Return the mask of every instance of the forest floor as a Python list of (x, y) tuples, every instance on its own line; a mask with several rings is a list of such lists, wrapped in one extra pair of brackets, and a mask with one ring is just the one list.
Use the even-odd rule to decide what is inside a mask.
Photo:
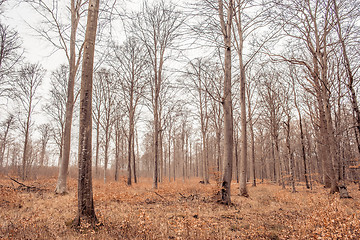
[(181, 180), (169, 183), (161, 183), (158, 190), (154, 191), (151, 187), (150, 179), (141, 179), (139, 183), (128, 188), (124, 180), (117, 182), (111, 181), (105, 184), (100, 180), (94, 180), (94, 198), (96, 214), (102, 225), (96, 229), (90, 229), (85, 226), (76, 230), (69, 226), (77, 212), (77, 179), (68, 179), (69, 194), (63, 195), (55, 195), (53, 190), (56, 182), (56, 178), (23, 182), (28, 186), (33, 186), (37, 188), (27, 189), (4, 176), (0, 176), (0, 239), (360, 239), (360, 192), (354, 184), (347, 186), (352, 199), (340, 199), (338, 194), (330, 195), (326, 189), (319, 185), (314, 186), (312, 190), (308, 190), (301, 186), (297, 186), (297, 193), (291, 193), (289, 189), (282, 190), (280, 186), (268, 183), (259, 184), (255, 187), (248, 187), (250, 198), (238, 197), (238, 186), (235, 182), (232, 186), (232, 206), (225, 206), (217, 203), (215, 195), (219, 188), (213, 183), (208, 185), (200, 184), (198, 179), (187, 180), (184, 184)]

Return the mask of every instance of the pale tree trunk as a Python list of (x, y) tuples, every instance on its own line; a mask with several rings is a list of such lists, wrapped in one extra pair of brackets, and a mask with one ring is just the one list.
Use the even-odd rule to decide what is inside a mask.
[(76, 73), (78, 68), (79, 62), (79, 58), (76, 64), (76, 53), (75, 55), (76, 47), (76, 34), (80, 16), (79, 17), (80, 6), (79, 2), (75, 3), (75, 0), (71, 0), (71, 24), (70, 47), (69, 68), (70, 70), (68, 84), (67, 97), (65, 117), (65, 122), (62, 152), (62, 156), (61, 163), (59, 171), (58, 179), (55, 191), (55, 193), (62, 194), (66, 193), (67, 190), (66, 185), (71, 147), (71, 130), (73, 114), (74, 100), (74, 88)]
[[(231, 87), (232, 87), (231, 80), (231, 34), (231, 30), (233, 15), (233, 2), (234, 1), (230, 0), (227, 7), (227, 15), (224, 15), (224, 8), (222, 0), (218, 0), (219, 11), (219, 15), (222, 33), (224, 40), (225, 54), (224, 61), (224, 94), (223, 99), (224, 123), (224, 166), (223, 177), (221, 187), (221, 203), (228, 205), (231, 203), (231, 184), (232, 176), (233, 154), (233, 121), (232, 110)], [(226, 22), (224, 21), (225, 16), (227, 17)]]
[(93, 228), (98, 221), (95, 212), (93, 199), (92, 176), (92, 91), (93, 69), (95, 45), (99, 7), (99, 0), (89, 0), (89, 5), (85, 39), (84, 46), (83, 60), (81, 80), (80, 107), (79, 145), (78, 168), (79, 168), (78, 183), (78, 211), (77, 216), (73, 222), (73, 227), (78, 227), (83, 220), (90, 223)]
[(246, 106), (246, 82), (245, 69), (243, 61), (243, 42), (244, 44), (243, 34), (241, 14), (241, 8), (239, 3), (234, 19), (236, 24), (239, 41), (236, 41), (237, 45), (237, 52), (239, 60), (240, 74), (240, 113), (241, 117), (240, 119), (241, 129), (240, 144), (241, 142), (240, 159), (240, 181), (239, 190), (241, 196), (248, 197), (248, 193), (246, 185), (247, 179), (247, 129)]
[(241, 124), (241, 145), (240, 172), (240, 184), (239, 188), (241, 196), (248, 197), (248, 193), (246, 185), (247, 176), (247, 129), (246, 108), (246, 91), (245, 86), (246, 88), (245, 79), (245, 71), (242, 59), (242, 57), (241, 56), (240, 61), (241, 76), (240, 79), (240, 98), (241, 120), (240, 118)]

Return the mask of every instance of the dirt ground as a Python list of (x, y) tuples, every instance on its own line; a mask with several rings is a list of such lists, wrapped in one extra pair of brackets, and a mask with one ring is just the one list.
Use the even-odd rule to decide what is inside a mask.
[(117, 182), (111, 181), (105, 184), (100, 180), (94, 180), (94, 197), (96, 214), (102, 226), (94, 229), (83, 226), (79, 229), (72, 229), (70, 226), (77, 213), (77, 179), (68, 179), (69, 193), (65, 195), (54, 195), (54, 190), (56, 178), (35, 180), (23, 182), (28, 186), (33, 186), (37, 188), (28, 189), (4, 176), (0, 176), (0, 239), (7, 239), (360, 239), (360, 192), (353, 183), (348, 186), (352, 199), (340, 199), (338, 194), (332, 195), (328, 194), (328, 190), (319, 185), (314, 186), (312, 190), (307, 190), (302, 185), (297, 186), (297, 193), (291, 193), (289, 189), (282, 190), (280, 186), (268, 183), (259, 184), (255, 187), (248, 186), (250, 198), (238, 197), (238, 184), (232, 183), (232, 206), (225, 206), (216, 202), (216, 194), (218, 187), (214, 182), (208, 185), (200, 184), (198, 179), (161, 183), (158, 190), (154, 191), (151, 187), (151, 179), (140, 179), (140, 183), (128, 187), (124, 180)]

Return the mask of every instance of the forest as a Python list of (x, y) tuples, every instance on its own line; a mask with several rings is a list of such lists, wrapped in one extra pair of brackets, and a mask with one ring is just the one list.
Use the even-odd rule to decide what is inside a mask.
[(358, 105), (360, 56), (360, 0), (198, 0), (194, 1), (148, 0), (77, 0), (63, 1), (41, 0), (0, 0), (0, 239), (360, 239), (360, 110)]

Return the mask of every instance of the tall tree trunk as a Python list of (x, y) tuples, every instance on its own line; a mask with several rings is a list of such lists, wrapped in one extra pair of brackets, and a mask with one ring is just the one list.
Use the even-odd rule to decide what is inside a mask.
[(239, 37), (238, 47), (237, 51), (239, 59), (240, 75), (240, 118), (241, 132), (240, 141), (241, 145), (240, 158), (240, 179), (239, 190), (241, 196), (248, 197), (248, 193), (246, 185), (247, 179), (247, 128), (246, 105), (246, 82), (245, 69), (243, 61), (243, 33), (240, 6), (238, 6), (237, 16), (236, 16), (235, 20)]
[(76, 34), (79, 21), (79, 17), (78, 12), (80, 7), (78, 3), (75, 3), (75, 0), (71, 0), (71, 23), (70, 46), (69, 69), (70, 70), (68, 84), (67, 97), (65, 117), (65, 125), (64, 130), (62, 159), (59, 171), (58, 179), (56, 187), (55, 192), (59, 194), (63, 194), (67, 192), (66, 185), (68, 170), (69, 162), (71, 147), (71, 130), (73, 114), (74, 100), (74, 87), (76, 74), (78, 66), (76, 63), (76, 53), (75, 55), (76, 47)]
[(78, 167), (79, 167), (78, 182), (78, 212), (76, 217), (73, 222), (73, 226), (78, 227), (83, 219), (94, 227), (98, 220), (95, 214), (93, 198), (92, 179), (92, 91), (93, 69), (95, 45), (99, 7), (99, 0), (89, 0), (89, 4), (88, 15), (84, 47), (81, 81), (80, 106), (79, 146)]
[(231, 40), (233, 12), (233, 1), (231, 0), (228, 2), (227, 11), (227, 17), (226, 24), (224, 18), (225, 16), (223, 11), (224, 9), (223, 2), (222, 0), (218, 0), (219, 10), (219, 15), (224, 42), (225, 51), (224, 64), (224, 93), (223, 97), (224, 125), (224, 168), (222, 181), (221, 188), (221, 203), (228, 205), (231, 203), (231, 184), (232, 176), (233, 154), (233, 120), (232, 109), (231, 86), (232, 88), (231, 79), (231, 46), (232, 48)]

